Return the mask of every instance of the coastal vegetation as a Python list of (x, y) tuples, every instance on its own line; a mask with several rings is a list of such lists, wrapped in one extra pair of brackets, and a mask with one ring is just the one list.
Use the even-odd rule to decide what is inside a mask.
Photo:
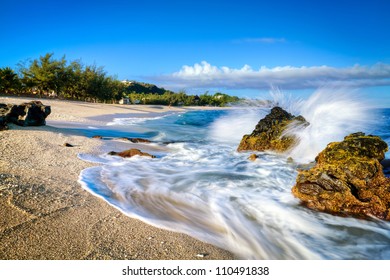
[(94, 102), (117, 103), (121, 100), (126, 100), (125, 103), (142, 104), (153, 104), (179, 106), (181, 105), (188, 106), (194, 105), (211, 106), (225, 106), (230, 103), (238, 102), (240, 98), (221, 93), (216, 93), (212, 95), (207, 92), (200, 95), (189, 95), (182, 91), (177, 93), (151, 84), (132, 81), (120, 81), (115, 77), (110, 75), (101, 67), (94, 65), (85, 65), (79, 60), (68, 61), (64, 56), (59, 59), (54, 58), (54, 53), (49, 53), (36, 59), (19, 63), (16, 70), (9, 67), (0, 68), (0, 93), (11, 95), (44, 97)]

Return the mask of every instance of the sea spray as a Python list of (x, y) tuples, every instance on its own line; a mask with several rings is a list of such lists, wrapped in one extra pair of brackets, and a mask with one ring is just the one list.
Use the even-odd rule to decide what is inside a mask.
[(229, 143), (233, 145), (238, 145), (245, 134), (250, 134), (253, 130), (260, 119), (264, 117), (269, 111), (269, 108), (250, 107), (248, 108), (243, 108), (229, 111), (226, 115), (222, 116), (214, 121), (209, 127), (208, 132), (208, 136), (213, 140), (217, 142), (224, 143)]
[(313, 161), (317, 154), (325, 148), (328, 143), (340, 141), (346, 136), (352, 133), (361, 131), (370, 133), (377, 122), (377, 117), (372, 109), (372, 105), (366, 100), (359, 96), (359, 94), (348, 89), (320, 88), (306, 100), (296, 100), (288, 106), (291, 112), (302, 116), (311, 124), (307, 126), (295, 126), (292, 124), (285, 134), (290, 135), (294, 135), (298, 140), (298, 145), (289, 151), (287, 155), (299, 162), (308, 162)]

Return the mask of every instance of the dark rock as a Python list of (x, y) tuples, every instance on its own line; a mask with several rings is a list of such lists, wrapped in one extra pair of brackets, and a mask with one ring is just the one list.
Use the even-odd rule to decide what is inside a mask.
[(73, 145), (68, 143), (64, 143), (63, 146), (68, 147), (75, 147)]
[(9, 129), (8, 128), (7, 123), (8, 120), (7, 115), (9, 113), (10, 109), (13, 105), (11, 104), (6, 104), (0, 103), (0, 131)]
[(120, 152), (116, 152), (112, 151), (107, 154), (112, 155), (114, 155), (126, 158), (136, 156), (136, 155), (149, 157), (154, 158), (155, 158), (155, 156), (148, 153), (143, 152), (138, 149), (131, 149)]
[(13, 105), (11, 104), (4, 104), (0, 103), (0, 131), (9, 129), (8, 128), (7, 124), (8, 118), (9, 117), (7, 117)]
[(129, 142), (130, 141), (133, 143), (151, 143), (151, 141), (147, 139), (139, 138), (129, 138)]
[(23, 126), (40, 126), (46, 124), (45, 120), (47, 116), (52, 112), (50, 106), (45, 106), (39, 101), (30, 101), (32, 102), (25, 103), (18, 105), (10, 105), (13, 107), (9, 108), (8, 106), (8, 110), (5, 114), (8, 122), (12, 122), (18, 125)]
[(0, 131), (5, 130), (9, 129), (8, 128), (6, 121), (6, 117), (5, 116), (1, 116), (0, 114)]
[(249, 135), (244, 135), (237, 150), (242, 151), (252, 150), (257, 151), (262, 151), (271, 150), (279, 152), (284, 152), (291, 148), (297, 143), (297, 139), (293, 136), (285, 133), (287, 129), (292, 126), (300, 126), (304, 127), (310, 124), (301, 116), (296, 117), (279, 107), (274, 107), (267, 116), (259, 121), (253, 132)]
[(146, 139), (140, 138), (133, 138), (121, 137), (123, 138), (118, 138), (118, 140), (131, 141), (129, 142), (136, 143), (152, 143), (151, 141)]
[(381, 163), (385, 157), (385, 153), (388, 149), (387, 144), (379, 137), (360, 133), (356, 133), (345, 137), (343, 141), (331, 143), (316, 157), (316, 165), (308, 170), (304, 170), (299, 172), (295, 185), (292, 189), (292, 193), (301, 200), (303, 204), (313, 209), (330, 213), (343, 215), (366, 216), (374, 216), (383, 219), (390, 220), (390, 178), (385, 177)]
[(91, 137), (97, 139), (102, 139), (103, 137), (99, 135), (95, 135)]

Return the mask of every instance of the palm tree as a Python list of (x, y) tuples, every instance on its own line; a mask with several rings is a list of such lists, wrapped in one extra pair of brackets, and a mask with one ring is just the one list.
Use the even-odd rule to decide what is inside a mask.
[(0, 68), (0, 92), (6, 93), (6, 94), (10, 93), (14, 93), (18, 91), (20, 87), (20, 81), (18, 76), (10, 67), (6, 67), (4, 68)]

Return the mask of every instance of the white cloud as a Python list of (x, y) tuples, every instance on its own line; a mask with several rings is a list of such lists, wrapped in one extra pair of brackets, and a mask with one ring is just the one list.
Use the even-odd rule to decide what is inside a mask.
[(271, 68), (263, 66), (256, 70), (249, 65), (245, 65), (241, 68), (232, 68), (225, 66), (220, 67), (214, 66), (205, 61), (203, 61), (192, 66), (185, 65), (180, 70), (169, 75), (159, 77), (159, 80), (171, 87), (178, 88), (215, 88), (238, 89), (268, 89), (273, 86), (275, 86), (285, 89), (303, 89), (316, 88), (324, 86), (335, 85), (354, 87), (386, 86), (390, 85), (390, 64), (378, 63), (372, 66), (364, 66), (356, 65), (344, 68), (339, 68), (327, 66), (297, 67), (289, 66), (282, 66)]

